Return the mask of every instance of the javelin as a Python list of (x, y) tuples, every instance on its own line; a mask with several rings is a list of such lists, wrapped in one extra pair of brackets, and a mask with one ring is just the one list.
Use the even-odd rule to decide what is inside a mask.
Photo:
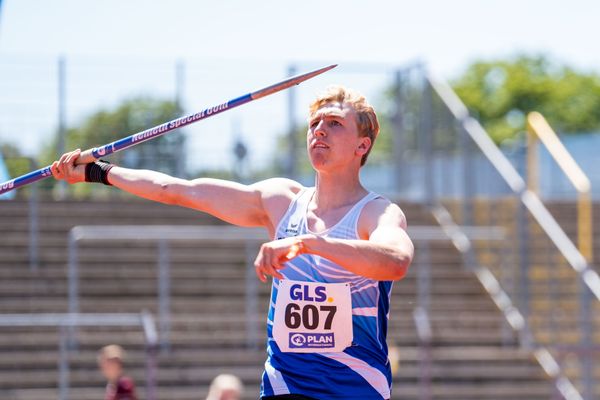
[[(89, 149), (81, 153), (75, 164), (85, 164), (93, 162), (101, 157), (120, 151), (162, 135), (171, 131), (250, 102), (291, 87), (334, 68), (338, 65), (334, 64), (310, 72), (292, 77), (262, 89), (258, 90), (190, 115), (184, 116), (102, 146)], [(50, 165), (0, 184), (0, 195), (26, 185), (52, 176)]]

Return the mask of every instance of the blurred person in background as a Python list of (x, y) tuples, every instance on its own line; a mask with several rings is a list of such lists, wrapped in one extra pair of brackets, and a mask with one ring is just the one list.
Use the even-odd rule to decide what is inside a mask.
[(228, 374), (221, 374), (213, 379), (206, 400), (241, 400), (243, 392), (243, 385), (240, 379), (234, 375)]
[(105, 400), (138, 400), (135, 391), (135, 383), (131, 378), (124, 375), (123, 365), (124, 351), (121, 346), (113, 345), (104, 346), (99, 352), (98, 359), (99, 366), (103, 376), (108, 380), (105, 395)]

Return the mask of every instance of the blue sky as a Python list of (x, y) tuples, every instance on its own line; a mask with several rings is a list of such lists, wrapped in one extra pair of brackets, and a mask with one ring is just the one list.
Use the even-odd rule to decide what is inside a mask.
[[(279, 80), (286, 76), (288, 65), (299, 61), (301, 71), (334, 62), (341, 64), (336, 72), (316, 79), (299, 91), (297, 115), (301, 118), (308, 102), (315, 92), (330, 83), (344, 83), (366, 93), (375, 104), (392, 70), (381, 66), (398, 66), (417, 59), (424, 60), (443, 77), (454, 78), (471, 61), (479, 58), (502, 57), (520, 52), (547, 53), (579, 69), (600, 72), (600, 53), (598, 49), (600, 2), (576, 0), (570, 1), (535, 0), (371, 1), (209, 1), (89, 0), (3, 0), (0, 15), (0, 140), (17, 142), (31, 155), (38, 150), (56, 128), (56, 56), (64, 54), (68, 64), (68, 123), (74, 125), (98, 107), (110, 107), (122, 99), (140, 94), (172, 97), (174, 89), (173, 66), (178, 58), (186, 64), (184, 96), (186, 111), (193, 112)], [(287, 129), (285, 96), (281, 94), (201, 123), (188, 132), (190, 159), (193, 166), (223, 166), (229, 164), (233, 137), (239, 135), (248, 143), (252, 160), (257, 164), (269, 157), (275, 135)]]

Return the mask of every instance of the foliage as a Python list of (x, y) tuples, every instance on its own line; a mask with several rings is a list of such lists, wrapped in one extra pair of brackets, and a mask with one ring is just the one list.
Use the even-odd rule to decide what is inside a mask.
[(8, 173), (11, 178), (17, 177), (27, 173), (31, 170), (32, 166), (32, 161), (25, 157), (23, 155), (18, 147), (13, 144), (7, 143), (2, 143), (0, 146), (0, 152), (4, 160)]
[[(81, 125), (67, 129), (66, 134), (66, 146), (67, 150), (78, 148), (85, 149), (108, 143), (155, 126), (182, 115), (181, 110), (174, 102), (145, 98), (134, 98), (123, 102), (113, 110), (101, 110), (94, 113), (86, 119)], [(43, 159), (47, 162), (55, 158), (58, 138), (55, 138), (51, 145), (45, 150)], [(167, 141), (168, 135), (137, 146), (130, 150), (135, 150), (145, 147), (160, 147), (161, 141)], [(113, 155), (114, 159), (123, 160), (124, 153)]]
[[(183, 112), (175, 102), (146, 98), (133, 98), (125, 101), (112, 110), (99, 110), (88, 117), (78, 126), (67, 129), (66, 133), (65, 146), (67, 150), (79, 148), (83, 150), (105, 144), (158, 125), (180, 116)], [(148, 168), (157, 169), (166, 173), (182, 175), (186, 172), (182, 168), (185, 153), (183, 149), (184, 138), (180, 130), (138, 145), (123, 152), (108, 156), (109, 160), (124, 166), (135, 168)], [(57, 152), (58, 134), (44, 150), (41, 157), (41, 161), (45, 166), (58, 158)], [(74, 187), (75, 193), (82, 196), (88, 195), (90, 191), (89, 185), (79, 185)], [(55, 185), (51, 179), (43, 185), (48, 186)]]
[(521, 55), (509, 60), (477, 61), (468, 66), (463, 74), (453, 82), (454, 89), (470, 110), (480, 121), (497, 143), (513, 138), (519, 132), (525, 130), (525, 119), (528, 112), (535, 111), (541, 112), (555, 129), (563, 133), (580, 133), (600, 129), (600, 78), (597, 74), (579, 72), (568, 66), (559, 63), (545, 56), (531, 56)]

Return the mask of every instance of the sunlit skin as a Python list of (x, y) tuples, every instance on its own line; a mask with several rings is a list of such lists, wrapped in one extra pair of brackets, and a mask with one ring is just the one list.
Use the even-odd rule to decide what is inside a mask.
[(312, 167), (319, 173), (326, 173), (331, 170), (343, 166), (347, 168), (348, 163), (357, 163), (359, 168), (361, 159), (371, 146), (371, 140), (367, 137), (360, 137), (356, 121), (356, 112), (350, 105), (339, 103), (329, 103), (319, 109), (308, 119), (307, 148)]
[(122, 364), (120, 360), (116, 358), (109, 358), (111, 359), (104, 358), (99, 359), (99, 366), (101, 371), (103, 375), (107, 380), (109, 382), (113, 383), (117, 381), (121, 376), (123, 372)]
[[(284, 278), (280, 271), (286, 267), (286, 261), (305, 253), (315, 254), (326, 258), (353, 273), (375, 280), (398, 280), (405, 276), (413, 255), (413, 245), (406, 233), (406, 218), (398, 206), (383, 198), (374, 199), (364, 207), (357, 225), (358, 239), (336, 239), (320, 235), (339, 221), (368, 191), (362, 186), (359, 176), (361, 161), (372, 145), (371, 139), (359, 135), (356, 118), (356, 111), (351, 104), (330, 101), (319, 108), (309, 118), (307, 137), (308, 155), (316, 174), (316, 189), (307, 209), (307, 223), (311, 233), (267, 242), (262, 245), (254, 263), (257, 277), (265, 283), (269, 276)], [(283, 178), (272, 178), (249, 185), (244, 185), (236, 182), (206, 178), (187, 180), (148, 170), (136, 170), (116, 166), (108, 173), (108, 181), (114, 186), (132, 194), (151, 200), (195, 209), (212, 215), (234, 225), (250, 227), (264, 227), (273, 239), (277, 226), (295, 197), (304, 187), (297, 182)], [(53, 177), (72, 183), (84, 181), (84, 166), (74, 164), (81, 153), (77, 150), (64, 155), (52, 165)]]
[(223, 389), (220, 394), (220, 396), (219, 400), (239, 400), (240, 398), (240, 394), (238, 390), (236, 389)]
[(358, 201), (367, 194), (367, 190), (361, 185), (358, 179), (358, 172), (363, 155), (368, 151), (371, 145), (371, 138), (359, 136), (356, 120), (356, 112), (350, 105), (342, 103), (327, 103), (316, 111), (308, 120), (307, 147), (310, 161), (317, 174), (316, 184), (317, 190), (312, 202), (309, 206), (308, 223), (311, 230), (317, 232), (322, 231), (338, 220)]
[[(340, 87), (331, 89), (312, 103), (308, 120), (307, 143), (307, 154), (315, 173), (315, 188), (310, 188), (288, 178), (271, 178), (248, 185), (237, 182), (210, 178), (182, 179), (151, 170), (140, 170), (114, 166), (101, 178), (116, 188), (149, 200), (185, 207), (207, 213), (234, 225), (246, 227), (263, 227), (271, 238), (261, 245), (254, 262), (254, 271), (260, 281), (267, 282), (269, 277), (287, 279), (289, 269), (303, 270), (288, 261), (307, 253), (325, 259), (348, 271), (349, 286), (353, 280), (392, 281), (402, 279), (406, 274), (413, 257), (414, 247), (406, 231), (407, 225), (405, 216), (398, 206), (382, 196), (371, 194), (360, 182), (360, 170), (379, 131), (379, 125), (374, 111), (364, 97)], [(75, 151), (64, 155), (51, 166), (54, 178), (74, 183), (85, 181), (84, 167), (75, 165), (81, 152)], [(302, 232), (290, 233), (280, 224), (299, 197), (305, 204), (306, 213), (302, 213)], [(354, 227), (349, 227), (349, 233), (340, 238), (336, 231), (329, 232), (346, 216), (352, 217)], [(219, 394), (220, 400), (234, 400), (235, 393)], [(357, 217), (348, 212), (364, 198), (362, 208), (356, 207)], [(290, 361), (285, 368), (301, 377), (304, 371), (294, 371)], [(306, 267), (321, 270), (320, 262)], [(326, 268), (323, 268), (324, 282), (328, 281)], [(374, 282), (359, 288), (374, 287), (378, 283)], [(339, 363), (333, 366), (337, 375)], [(345, 318), (353, 317), (353, 313), (348, 312)], [(382, 346), (381, 359), (386, 355)]]

